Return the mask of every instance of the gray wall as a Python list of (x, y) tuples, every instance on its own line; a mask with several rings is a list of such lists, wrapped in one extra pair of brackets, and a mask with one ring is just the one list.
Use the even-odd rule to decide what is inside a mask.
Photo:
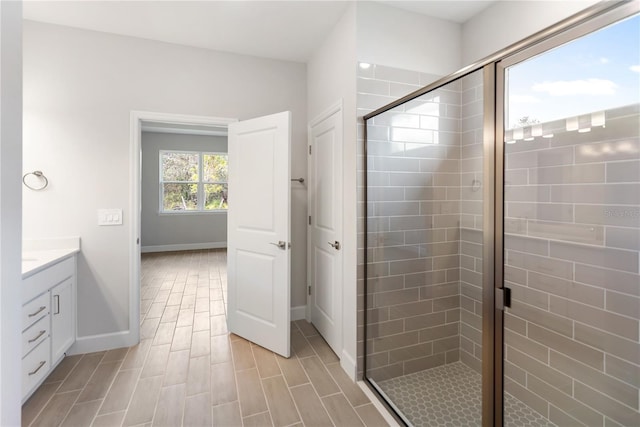
[(521, 0), (517, 1), (496, 1), (485, 9), (462, 24), (461, 57), (464, 65), (470, 64), (504, 48), (574, 14), (598, 2), (598, 0), (550, 0)]
[[(356, 138), (356, 82), (354, 76), (356, 64), (356, 5), (354, 3), (348, 6), (343, 16), (324, 41), (307, 62), (307, 109), (310, 122), (339, 100), (342, 100), (343, 128), (343, 140), (342, 153), (343, 159), (342, 182), (342, 224), (343, 234), (341, 238), (343, 245), (342, 255), (343, 259), (342, 270), (342, 348), (339, 354), (341, 365), (350, 376), (355, 377), (357, 348), (356, 339), (357, 292), (355, 288), (357, 248), (356, 241), (356, 206), (355, 202), (357, 149), (353, 142)], [(302, 186), (292, 185), (292, 196), (295, 189)], [(306, 217), (303, 217), (304, 227), (306, 228)]]
[[(263, 59), (66, 27), (24, 21), (24, 170), (44, 170), (51, 183), (46, 191), (23, 193), (23, 233), (25, 238), (43, 238), (80, 235), (82, 239), (82, 252), (78, 261), (78, 341), (75, 348), (88, 351), (128, 344), (129, 326), (140, 319), (129, 319), (130, 289), (138, 283), (130, 277), (131, 249), (130, 221), (134, 219), (130, 194), (134, 179), (131, 175), (131, 110), (139, 111), (246, 119), (288, 110), (292, 112), (291, 175), (306, 178), (307, 155), (306, 66), (302, 63)], [(298, 249), (292, 252), (292, 306), (304, 305), (306, 300), (306, 186), (296, 185), (292, 187), (292, 245)], [(102, 227), (97, 225), (97, 210), (101, 208), (123, 208), (123, 226)]]
[(154, 246), (201, 244), (213, 243), (215, 247), (225, 247), (227, 239), (227, 212), (220, 212), (175, 214), (159, 214), (159, 150), (166, 150), (205, 151), (227, 153), (227, 136), (211, 136), (142, 132), (142, 215), (141, 240), (142, 250)]

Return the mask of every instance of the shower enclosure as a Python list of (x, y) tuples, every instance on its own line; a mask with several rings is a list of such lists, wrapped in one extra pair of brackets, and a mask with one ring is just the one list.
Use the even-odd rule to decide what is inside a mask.
[(364, 378), (406, 425), (596, 425), (601, 426), (640, 425), (639, 398), (640, 372), (640, 20), (637, 3), (599, 5), (475, 67), (471, 67), (365, 116), (365, 205), (363, 242), (365, 271), (364, 310)]

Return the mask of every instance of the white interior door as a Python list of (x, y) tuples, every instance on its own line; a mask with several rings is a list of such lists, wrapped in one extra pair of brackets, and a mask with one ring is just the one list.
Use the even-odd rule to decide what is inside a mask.
[(340, 246), (342, 241), (342, 149), (343, 143), (342, 108), (338, 106), (311, 124), (309, 131), (310, 149), (309, 172), (310, 179), (309, 198), (309, 210), (311, 218), (309, 224), (309, 272), (311, 321), (339, 357), (342, 346), (342, 278), (343, 252)]
[(228, 251), (227, 255), (228, 271), (228, 327), (229, 331), (285, 357), (290, 355), (290, 137), (290, 111), (268, 116), (229, 124), (229, 168)]

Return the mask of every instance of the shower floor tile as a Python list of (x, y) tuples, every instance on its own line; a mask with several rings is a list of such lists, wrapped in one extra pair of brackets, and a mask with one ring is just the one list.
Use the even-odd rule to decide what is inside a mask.
[[(426, 426), (481, 426), (481, 376), (461, 362), (457, 362), (384, 381), (377, 383), (380, 388), (415, 427)], [(549, 421), (506, 392), (505, 397), (504, 426), (542, 427), (553, 426)]]

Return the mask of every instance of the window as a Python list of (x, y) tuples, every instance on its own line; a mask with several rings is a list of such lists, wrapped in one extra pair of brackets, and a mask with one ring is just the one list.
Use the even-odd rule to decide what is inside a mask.
[(228, 154), (221, 153), (160, 151), (160, 212), (214, 211), (227, 210), (227, 203), (228, 185), (227, 181), (228, 171)]

